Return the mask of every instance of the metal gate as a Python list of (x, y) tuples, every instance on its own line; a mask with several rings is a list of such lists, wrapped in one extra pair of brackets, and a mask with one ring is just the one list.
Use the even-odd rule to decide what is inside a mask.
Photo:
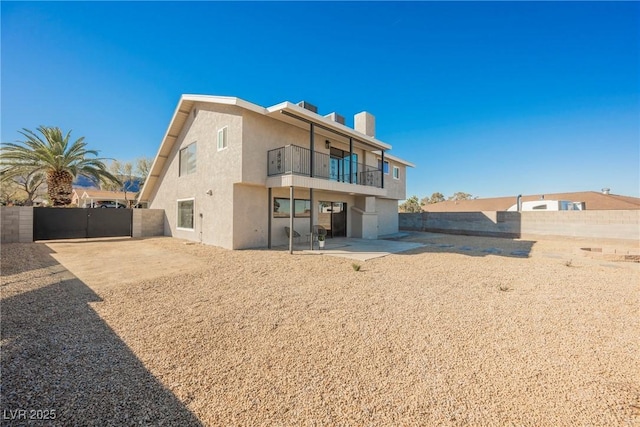
[(34, 240), (68, 239), (73, 238), (115, 237), (132, 235), (132, 209), (100, 208), (49, 208), (35, 207), (34, 211), (33, 230)]

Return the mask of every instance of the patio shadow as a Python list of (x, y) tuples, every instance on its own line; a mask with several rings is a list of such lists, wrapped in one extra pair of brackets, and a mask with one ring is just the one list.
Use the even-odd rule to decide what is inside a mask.
[[(3, 299), (0, 319), (2, 387), (0, 393), (3, 425), (24, 425), (28, 423), (41, 423), (45, 425), (97, 425), (101, 426), (158, 425), (201, 426), (201, 422), (172, 392), (161, 384), (118, 336), (87, 303), (102, 300), (81, 281), (67, 273), (63, 279), (51, 278), (40, 287)], [(56, 264), (50, 257), (42, 263), (50, 266)]]

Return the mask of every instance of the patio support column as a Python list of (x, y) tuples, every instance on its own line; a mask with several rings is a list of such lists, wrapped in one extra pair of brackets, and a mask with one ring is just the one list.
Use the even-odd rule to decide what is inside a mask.
[(314, 128), (315, 128), (313, 123), (310, 123), (310, 175), (309, 175), (312, 179), (314, 176)]
[(349, 183), (353, 183), (353, 138), (349, 138), (350, 159), (349, 166), (350, 164), (349, 171)]
[(271, 207), (272, 199), (272, 189), (270, 186), (268, 189), (268, 244), (268, 249), (272, 249), (272, 205)]
[(294, 232), (294, 187), (290, 185), (290, 213), (289, 226), (290, 230), (289, 235), (289, 253), (293, 255)]
[(310, 206), (310, 214), (309, 218), (310, 230), (309, 229), (310, 237), (310, 249), (313, 250), (313, 238), (314, 214), (315, 208), (314, 210), (313, 188), (309, 188)]
[(381, 165), (382, 169), (381, 174), (381, 188), (384, 188), (384, 176), (385, 174), (384, 169), (385, 155), (385, 151), (383, 150), (381, 150)]

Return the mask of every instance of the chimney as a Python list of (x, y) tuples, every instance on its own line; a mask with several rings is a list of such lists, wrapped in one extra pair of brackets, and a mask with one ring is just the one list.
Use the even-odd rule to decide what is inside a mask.
[(299, 106), (315, 113), (317, 113), (317, 107), (314, 105), (306, 101), (301, 101), (296, 104)]
[(354, 116), (354, 129), (359, 132), (371, 137), (375, 137), (375, 117), (371, 114), (365, 111), (359, 113)]
[(609, 195), (610, 193), (610, 188), (602, 188), (602, 194)]
[(324, 116), (324, 117), (328, 118), (333, 121), (344, 125), (345, 123), (345, 117), (335, 112), (333, 112), (329, 114)]

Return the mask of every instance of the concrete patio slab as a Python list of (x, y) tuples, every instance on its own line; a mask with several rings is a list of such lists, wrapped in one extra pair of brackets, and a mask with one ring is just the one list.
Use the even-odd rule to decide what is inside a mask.
[(340, 257), (362, 261), (386, 256), (395, 253), (403, 252), (425, 246), (424, 244), (413, 242), (408, 242), (378, 239), (377, 240), (367, 239), (345, 238), (326, 239), (325, 248), (321, 250), (317, 249), (317, 244), (315, 250), (305, 249), (301, 246), (297, 246), (302, 253), (316, 255), (324, 255)]

